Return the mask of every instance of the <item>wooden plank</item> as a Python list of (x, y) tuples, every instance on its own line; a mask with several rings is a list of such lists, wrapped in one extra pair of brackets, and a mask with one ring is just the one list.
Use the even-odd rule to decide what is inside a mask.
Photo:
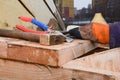
[[(34, 15), (37, 20), (39, 20), (45, 24), (49, 24), (48, 23), (51, 18), (55, 18), (54, 17), (51, 13), (47, 6), (46, 5), (43, 0), (35, 0), (37, 1), (29, 0), (20, 0), (25, 4), (23, 5), (27, 5), (26, 6)], [(40, 11), (40, 12), (39, 13), (39, 11)]]
[[(60, 15), (60, 13), (58, 13), (57, 8), (56, 8), (54, 3), (53, 0), (35, 0), (37, 1), (29, 0), (20, 0), (25, 4), (23, 5), (27, 5), (26, 6), (34, 15), (36, 19), (42, 22), (47, 25), (50, 21), (52, 19), (56, 20), (55, 21), (55, 22), (50, 24), (50, 26), (52, 26), (55, 28), (55, 29), (60, 30), (65, 30), (65, 26)], [(52, 25), (55, 24), (59, 24), (59, 26), (55, 26), (55, 25), (54, 26)], [(46, 2), (48, 5), (48, 6), (44, 3)], [(48, 7), (49, 5), (49, 9)]]
[(28, 14), (30, 13), (28, 12), (27, 11), (18, 1), (19, 0), (10, 0), (12, 1), (6, 0), (0, 0), (0, 28), (3, 29), (14, 29), (15, 25), (18, 24), (23, 25), (32, 29), (35, 29), (34, 25), (20, 21), (18, 18), (18, 17), (22, 15), (30, 17), (34, 17), (30, 15), (32, 14)]
[(0, 42), (0, 56), (7, 57), (7, 43), (3, 42)]
[(19, 60), (22, 61), (29, 62), (42, 64), (54, 66), (60, 66), (69, 61), (82, 55), (95, 48), (95, 47), (91, 42), (86, 40), (87, 41), (79, 40), (74, 40), (74, 41), (70, 43), (66, 43), (66, 42), (62, 44), (50, 46), (44, 46), (34, 42), (32, 42), (16, 39), (0, 37), (0, 42), (4, 42), (4, 43), (6, 42), (8, 47), (7, 50), (7, 57), (4, 57), (1, 52), (0, 58), (1, 57), (2, 58), (3, 57), (9, 59)]
[(8, 60), (0, 59), (0, 80), (115, 80), (115, 78), (110, 75), (106, 75), (94, 73), (87, 72), (81, 71), (71, 70), (60, 68), (56, 68), (45, 66), (40, 65), (36, 64), (32, 64), (20, 62)]
[(119, 76), (120, 78), (120, 61), (119, 63), (120, 59), (120, 48), (115, 48), (117, 49), (113, 49), (101, 52), (91, 55), (84, 57), (74, 60), (71, 61), (63, 65), (63, 68), (74, 69), (79, 70), (92, 72), (104, 74), (111, 75), (113, 75), (118, 78)]

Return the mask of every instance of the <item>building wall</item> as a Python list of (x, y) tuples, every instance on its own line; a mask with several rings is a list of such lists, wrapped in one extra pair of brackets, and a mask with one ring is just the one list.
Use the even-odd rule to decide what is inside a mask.
[(92, 0), (92, 2), (93, 14), (95, 14), (97, 12), (101, 12), (106, 19), (107, 21), (111, 22), (120, 21), (120, 14), (119, 16), (120, 12), (120, 0)]
[(111, 18), (111, 20), (116, 21), (120, 21), (120, 7), (119, 3), (120, 5), (120, 0), (108, 0), (108, 5), (107, 3), (108, 11), (107, 13), (109, 18)]
[(106, 11), (107, 7), (106, 2), (108, 0), (92, 0), (92, 5), (93, 11), (93, 15), (96, 13), (100, 13), (98, 12), (102, 13), (103, 16), (106, 16)]
[(56, 3), (56, 4), (59, 9), (61, 13), (63, 18), (69, 19), (73, 19), (74, 17), (74, 0), (57, 0)]
[[(69, 9), (69, 16), (70, 18), (74, 18), (74, 0), (63, 0), (63, 8), (64, 10), (67, 6)], [(65, 12), (62, 13), (65, 14)]]

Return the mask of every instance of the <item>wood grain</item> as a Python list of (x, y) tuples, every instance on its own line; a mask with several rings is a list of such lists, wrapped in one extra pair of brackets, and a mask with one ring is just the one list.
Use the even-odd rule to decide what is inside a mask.
[(72, 69), (86, 71), (98, 73), (112, 75), (119, 77), (120, 77), (120, 61), (119, 63), (120, 59), (120, 48), (116, 48), (114, 49), (108, 50), (93, 54), (94, 55), (91, 55), (84, 57), (74, 60), (71, 61), (63, 65), (63, 68)]
[(71, 70), (60, 68), (55, 68), (47, 66), (44, 66), (36, 64), (32, 64), (20, 62), (8, 60), (0, 59), (0, 80), (115, 80), (115, 78), (109, 75), (100, 74), (88, 72), (81, 71)]
[(95, 46), (89, 41), (78, 40), (74, 40), (74, 41), (70, 43), (66, 43), (66, 42), (62, 44), (50, 46), (45, 46), (41, 45), (38, 43), (32, 42), (16, 39), (10, 38), (0, 37), (0, 42), (3, 43), (7, 44), (8, 48), (7, 46), (7, 51), (6, 56), (7, 54), (6, 58), (3, 54), (2, 56), (3, 53), (0, 53), (0, 57), (3, 58), (17, 60), (28, 62), (37, 63), (46, 65), (55, 66), (60, 66), (69, 61), (82, 55), (87, 53), (89, 51), (95, 48)]

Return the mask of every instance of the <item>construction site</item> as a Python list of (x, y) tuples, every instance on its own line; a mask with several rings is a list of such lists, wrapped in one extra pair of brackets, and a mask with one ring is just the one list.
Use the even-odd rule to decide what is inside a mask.
[[(106, 37), (110, 35), (107, 33), (114, 34), (111, 32), (106, 32), (104, 33), (99, 30), (97, 30), (95, 26), (105, 26), (106, 28), (101, 27), (102, 31), (107, 31), (108, 29), (108, 25), (100, 13), (94, 16), (92, 20), (89, 25), (84, 25), (86, 26), (80, 28), (81, 33), (80, 37), (82, 37), (82, 39), (74, 38), (75, 37), (70, 37), (69, 31), (73, 28), (78, 28), (79, 26), (74, 25), (70, 25), (66, 27), (63, 21), (59, 11), (56, 6), (53, 0), (0, 0), (0, 80), (120, 80), (120, 66), (119, 62), (120, 58), (120, 44), (118, 43), (111, 44), (113, 39), (113, 38)], [(91, 31), (91, 24), (92, 22), (92, 30), (96, 30), (97, 32), (93, 32), (92, 34), (89, 32), (85, 32), (87, 31)], [(96, 37), (98, 33), (101, 34), (98, 38), (97, 40)], [(105, 37), (103, 41), (102, 37), (100, 36)], [(111, 39), (110, 42), (110, 45), (108, 39)], [(97, 15), (99, 18), (95, 18)], [(93, 38), (94, 33), (96, 34)], [(116, 38), (119, 42), (119, 36), (118, 39)], [(90, 34), (88, 35), (85, 34)]]

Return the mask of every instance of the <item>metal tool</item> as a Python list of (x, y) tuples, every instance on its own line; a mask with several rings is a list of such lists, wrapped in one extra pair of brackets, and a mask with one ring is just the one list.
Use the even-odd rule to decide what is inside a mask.
[[(41, 22), (34, 19), (28, 17), (20, 16), (19, 19), (21, 19), (21, 20), (26, 22), (30, 22), (36, 25), (42, 29), (44, 31), (46, 31), (50, 34), (58, 34), (62, 35), (65, 39), (66, 42), (72, 42), (74, 40), (72, 38), (68, 37), (67, 37), (59, 31), (51, 30), (50, 30), (48, 26), (47, 26)], [(25, 32), (37, 33), (42, 34), (48, 34), (44, 32), (39, 32), (31, 30), (29, 30), (26, 28), (24, 28), (24, 26), (17, 25), (16, 28)]]
[(26, 22), (32, 22), (30, 23), (34, 24), (40, 28), (44, 31), (48, 31), (49, 29), (49, 27), (43, 23), (33, 18), (26, 17), (24, 16), (20, 16), (19, 19)]

